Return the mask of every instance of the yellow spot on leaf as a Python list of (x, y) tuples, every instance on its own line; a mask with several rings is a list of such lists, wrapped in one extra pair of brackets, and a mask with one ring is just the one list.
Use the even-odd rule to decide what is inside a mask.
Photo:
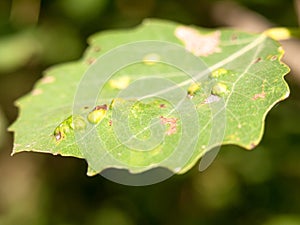
[(189, 87), (187, 91), (189, 97), (192, 98), (193, 98), (196, 93), (200, 90), (200, 84), (198, 83), (192, 83)]
[(107, 109), (107, 105), (100, 105), (102, 106), (97, 106), (88, 114), (87, 118), (90, 123), (97, 124), (105, 117)]
[(219, 68), (215, 70), (214, 70), (211, 75), (213, 78), (218, 78), (222, 76), (227, 74), (228, 72), (229, 71), (224, 68)]
[(110, 86), (115, 89), (119, 89), (121, 90), (127, 88), (130, 82), (130, 78), (127, 76), (123, 76), (115, 79), (110, 80), (109, 83)]

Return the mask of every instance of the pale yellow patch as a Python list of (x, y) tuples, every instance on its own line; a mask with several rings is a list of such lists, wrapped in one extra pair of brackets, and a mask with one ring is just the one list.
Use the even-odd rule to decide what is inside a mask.
[(127, 76), (123, 76), (115, 79), (110, 80), (109, 83), (110, 86), (115, 89), (119, 89), (121, 90), (127, 88), (130, 82), (130, 78)]
[(199, 56), (207, 56), (221, 51), (221, 50), (218, 46), (220, 42), (220, 35), (221, 35), (220, 31), (216, 31), (212, 33), (203, 35), (195, 29), (192, 28), (187, 26), (179, 26), (175, 31), (175, 36), (183, 42), (187, 51), (192, 52), (194, 55)]
[(227, 74), (228, 72), (229, 71), (224, 68), (219, 68), (215, 70), (214, 70), (211, 75), (213, 78), (218, 78), (222, 76)]
[(44, 92), (40, 89), (36, 89), (32, 90), (31, 94), (34, 96), (36, 96), (41, 94)]
[(52, 83), (55, 81), (55, 77), (51, 76), (46, 76), (41, 79), (41, 83), (45, 84)]

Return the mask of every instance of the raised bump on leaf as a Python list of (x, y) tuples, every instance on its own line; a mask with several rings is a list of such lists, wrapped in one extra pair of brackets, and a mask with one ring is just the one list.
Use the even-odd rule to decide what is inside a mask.
[(84, 129), (86, 126), (86, 124), (84, 120), (81, 116), (75, 115), (73, 116), (71, 115), (61, 122), (55, 129), (53, 133), (54, 137), (55, 137), (56, 141), (60, 141), (64, 139), (68, 133), (75, 129), (80, 130)]
[(105, 117), (107, 109), (108, 109), (106, 104), (102, 105), (100, 105), (95, 107), (88, 115), (87, 118), (89, 122), (93, 124), (97, 124)]
[(199, 92), (201, 85), (200, 87), (200, 83), (192, 83), (188, 88), (187, 93), (189, 98), (193, 98), (197, 92)]

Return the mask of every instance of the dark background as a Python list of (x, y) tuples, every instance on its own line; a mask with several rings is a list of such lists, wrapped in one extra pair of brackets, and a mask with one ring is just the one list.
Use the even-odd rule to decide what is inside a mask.
[(0, 5), (0, 168), (0, 225), (101, 225), (115, 225), (152, 224), (175, 225), (179, 224), (192, 225), (196, 224), (211, 225), (230, 224), (257, 225), (300, 225), (300, 109), (299, 86), (300, 82), (299, 55), (299, 41), (295, 40), (282, 42), (286, 52), (285, 62), (292, 67), (292, 71), (286, 78), (291, 88), (291, 95), (289, 99), (276, 105), (267, 116), (265, 134), (261, 144), (251, 152), (234, 146), (223, 146), (215, 162), (205, 171), (200, 173), (196, 167), (183, 175), (173, 177), (161, 183), (144, 187), (132, 187), (120, 185), (109, 181), (100, 176), (86, 177), (86, 164), (84, 160), (34, 153), (21, 153), (11, 157), (13, 135), (5, 130), (17, 117), (18, 111), (13, 102), (31, 90), (34, 84), (42, 75), (42, 71), (51, 65), (80, 58), (86, 46), (86, 38), (96, 32), (107, 29), (113, 29), (136, 26), (146, 17), (164, 18), (187, 24), (193, 24), (205, 27), (233, 26), (243, 30), (260, 32), (270, 26), (298, 26), (297, 7), (300, 8), (299, 1), (273, 0), (233, 1), (149, 0), (1, 0)]

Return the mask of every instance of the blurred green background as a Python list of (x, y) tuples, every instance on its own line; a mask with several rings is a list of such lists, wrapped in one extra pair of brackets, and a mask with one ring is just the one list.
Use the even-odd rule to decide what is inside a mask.
[[(265, 134), (261, 144), (251, 152), (234, 146), (223, 146), (215, 162), (205, 171), (201, 173), (195, 168), (183, 175), (175, 176), (161, 183), (145, 187), (129, 187), (113, 183), (99, 176), (90, 178), (85, 175), (86, 164), (83, 160), (33, 153), (23, 153), (10, 157), (14, 136), (5, 130), (17, 117), (18, 111), (13, 102), (32, 89), (33, 85), (42, 75), (42, 71), (51, 65), (80, 58), (86, 46), (86, 38), (94, 33), (102, 30), (129, 27), (139, 24), (143, 18), (152, 17), (168, 19), (188, 24), (210, 27), (228, 26), (225, 21), (232, 14), (224, 2), (187, 0), (26, 0), (0, 0), (0, 187), (0, 225), (132, 225), (136, 224), (191, 225), (197, 224), (210, 225), (228, 224), (233, 225), (300, 225), (300, 219), (300, 79), (300, 75), (292, 71), (286, 78), (291, 87), (291, 95), (289, 99), (276, 105), (267, 116)], [(298, 1), (275, 0), (231, 1), (229, 9), (237, 9), (236, 21), (248, 18), (243, 10), (253, 13), (254, 17), (277, 26), (298, 26), (295, 6)]]

